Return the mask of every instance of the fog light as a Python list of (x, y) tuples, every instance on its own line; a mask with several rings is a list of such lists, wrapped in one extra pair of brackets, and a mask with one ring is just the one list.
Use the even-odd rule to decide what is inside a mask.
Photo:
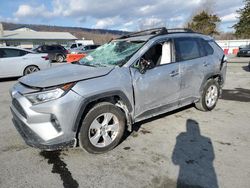
[(61, 132), (62, 130), (60, 126), (59, 122), (55, 115), (51, 115), (51, 122), (54, 127), (57, 131), (57, 132)]

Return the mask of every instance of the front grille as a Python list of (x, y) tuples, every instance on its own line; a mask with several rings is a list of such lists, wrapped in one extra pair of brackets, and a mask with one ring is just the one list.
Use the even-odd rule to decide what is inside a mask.
[(13, 105), (16, 109), (23, 117), (27, 118), (27, 116), (25, 112), (19, 102), (14, 98), (12, 101), (12, 102)]

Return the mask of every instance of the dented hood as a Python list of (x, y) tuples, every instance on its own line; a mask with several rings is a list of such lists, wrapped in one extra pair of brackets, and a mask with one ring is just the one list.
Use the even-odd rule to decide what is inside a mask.
[(51, 69), (46, 70), (37, 72), (23, 77), (19, 79), (19, 82), (32, 87), (37, 87), (42, 88), (54, 86), (62, 84), (67, 83), (73, 82), (81, 80), (89, 79), (102, 76), (109, 74), (113, 68), (114, 67), (93, 67), (75, 64), (67, 64), (60, 66), (51, 68)]

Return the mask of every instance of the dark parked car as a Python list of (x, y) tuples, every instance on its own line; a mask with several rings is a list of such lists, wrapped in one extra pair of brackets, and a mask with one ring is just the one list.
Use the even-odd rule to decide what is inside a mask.
[(250, 45), (247, 46), (243, 48), (240, 48), (238, 53), (237, 54), (238, 57), (250, 57)]
[(32, 50), (35, 51), (39, 53), (48, 53), (49, 57), (51, 61), (62, 62), (66, 59), (66, 56), (68, 52), (63, 46), (59, 45), (42, 45), (38, 47)]

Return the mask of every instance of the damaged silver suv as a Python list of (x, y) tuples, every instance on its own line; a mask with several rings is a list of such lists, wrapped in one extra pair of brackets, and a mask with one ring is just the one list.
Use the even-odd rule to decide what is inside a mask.
[(125, 130), (132, 130), (133, 123), (194, 103), (199, 110), (210, 111), (215, 107), (222, 87), (224, 83), (227, 63), (222, 50), (211, 37), (196, 33), (186, 29), (174, 29), (158, 28), (129, 34), (101, 46), (80, 61), (36, 73), (20, 78), (18, 83), (14, 85), (10, 92), (12, 97), (11, 109), (15, 126), (28, 145), (45, 150), (53, 150), (60, 149), (66, 146), (79, 146), (91, 153), (102, 153), (112, 149), (120, 142)]

